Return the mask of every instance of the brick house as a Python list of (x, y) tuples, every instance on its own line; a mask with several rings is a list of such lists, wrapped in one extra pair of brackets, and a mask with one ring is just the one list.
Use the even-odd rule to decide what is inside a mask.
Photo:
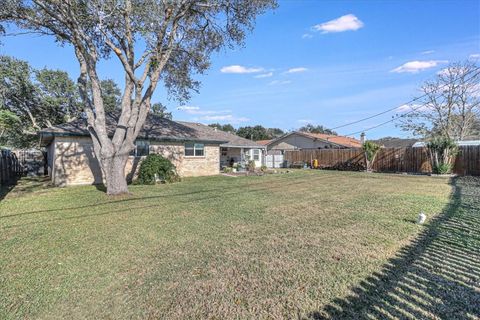
[[(250, 140), (239, 137), (231, 133), (221, 131), (199, 123), (173, 121), (149, 114), (143, 127), (135, 143), (136, 147), (129, 158), (125, 170), (127, 180), (131, 181), (138, 172), (140, 161), (150, 153), (160, 154), (171, 160), (176, 167), (179, 175), (183, 177), (213, 175), (219, 174), (221, 167), (231, 164), (232, 158), (234, 162), (253, 160), (262, 165), (265, 147)], [(93, 150), (92, 142), (83, 119), (72, 122), (44, 129), (40, 133), (40, 142), (47, 150), (47, 158), (48, 172), (54, 184), (60, 186), (102, 183), (103, 179), (101, 170)], [(106, 119), (107, 129), (113, 135), (117, 117), (113, 114), (108, 114)]]

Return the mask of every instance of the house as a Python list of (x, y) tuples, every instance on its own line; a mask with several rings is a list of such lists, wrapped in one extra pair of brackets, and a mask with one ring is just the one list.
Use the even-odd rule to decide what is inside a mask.
[[(183, 177), (213, 175), (219, 174), (221, 166), (225, 166), (234, 163), (241, 163), (251, 159), (260, 167), (264, 161), (265, 147), (250, 140), (197, 123), (173, 121), (149, 114), (141, 131), (135, 143), (136, 147), (131, 154), (125, 169), (126, 178), (131, 181), (138, 172), (139, 164), (144, 157), (152, 153), (160, 154), (171, 160), (176, 167), (179, 175)], [(41, 130), (39, 143), (47, 149), (47, 162), (49, 174), (54, 184), (58, 186), (103, 183), (102, 173), (93, 150), (93, 144), (83, 119)], [(112, 135), (116, 126), (118, 115), (109, 113), (106, 118), (107, 131)]]
[(361, 141), (353, 138), (347, 137), (316, 133), (313, 133), (294, 131), (275, 139), (262, 141), (260, 143), (266, 147), (267, 153), (265, 161), (267, 167), (275, 168), (283, 166), (283, 155), (285, 151), (307, 149), (332, 149), (359, 148), (363, 145)]
[(267, 149), (267, 155), (276, 154), (283, 154), (284, 151), (288, 150), (311, 149), (322, 149), (355, 148), (360, 148), (362, 145), (361, 141), (353, 138), (347, 137), (316, 133), (312, 133), (296, 131), (293, 131), (282, 136), (276, 139), (271, 140), (267, 142), (264, 142)]

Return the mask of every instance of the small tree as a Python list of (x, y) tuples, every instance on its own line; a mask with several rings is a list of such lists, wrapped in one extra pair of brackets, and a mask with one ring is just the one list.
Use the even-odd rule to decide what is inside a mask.
[(405, 131), (410, 131), (413, 135), (427, 138), (431, 138), (440, 136), (448, 139), (461, 140), (480, 134), (478, 130), (477, 124), (480, 119), (480, 95), (478, 94), (480, 86), (480, 77), (479, 66), (474, 62), (468, 61), (461, 63), (454, 63), (450, 65), (437, 74), (434, 80), (425, 82), (420, 89), (422, 96), (417, 99), (417, 103), (406, 109), (407, 113), (399, 115), (399, 121), (398, 125)]
[(427, 143), (427, 148), (432, 168), (433, 173), (442, 174), (446, 174), (451, 173), (456, 155), (458, 154), (458, 147), (456, 143), (451, 139), (439, 137), (433, 139)]
[(363, 145), (362, 148), (364, 152), (366, 165), (366, 170), (368, 171), (372, 171), (374, 161), (381, 147), (377, 144), (370, 141), (366, 141)]

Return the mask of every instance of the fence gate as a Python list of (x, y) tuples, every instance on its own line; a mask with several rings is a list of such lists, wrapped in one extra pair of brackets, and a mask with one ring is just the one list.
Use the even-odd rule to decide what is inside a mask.
[(269, 168), (282, 168), (283, 166), (284, 160), (284, 156), (282, 155), (267, 155), (266, 158), (266, 166)]
[(46, 154), (40, 150), (34, 149), (25, 149), (23, 150), (19, 149), (17, 150), (13, 150), (22, 166), (25, 173), (30, 176), (36, 176), (45, 175), (49, 173), (46, 167), (47, 162), (46, 159)]

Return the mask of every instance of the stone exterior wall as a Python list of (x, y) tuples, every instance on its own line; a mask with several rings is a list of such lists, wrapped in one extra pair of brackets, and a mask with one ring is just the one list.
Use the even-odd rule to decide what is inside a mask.
[[(63, 186), (70, 185), (95, 184), (102, 183), (102, 173), (97, 160), (93, 151), (92, 140), (88, 137), (56, 137), (48, 149), (53, 155), (53, 163), (51, 173), (51, 178), (55, 185)], [(183, 177), (212, 175), (219, 174), (220, 160), (219, 145), (205, 145), (205, 155), (202, 157), (188, 157), (184, 156), (184, 144), (150, 142), (150, 153), (154, 153), (161, 154), (172, 161), (177, 168), (179, 175)], [(126, 177), (129, 181), (136, 178), (141, 162), (144, 157), (135, 157), (131, 156), (128, 161), (125, 170)]]

